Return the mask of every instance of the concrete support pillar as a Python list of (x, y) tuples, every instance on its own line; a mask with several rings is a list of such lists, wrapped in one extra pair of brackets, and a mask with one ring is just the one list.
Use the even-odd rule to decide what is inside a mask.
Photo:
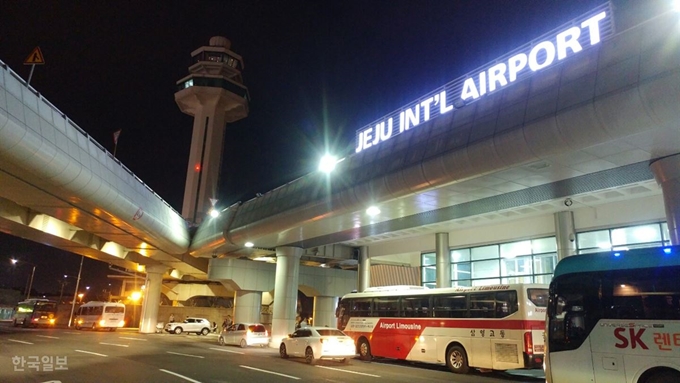
[(357, 291), (362, 292), (366, 290), (370, 285), (370, 264), (369, 251), (367, 246), (361, 246), (360, 250), (358, 262), (358, 282)]
[(449, 246), (449, 237), (448, 233), (436, 233), (436, 288), (451, 287), (451, 260)]
[(295, 327), (300, 259), (304, 253), (304, 249), (293, 247), (281, 247), (276, 249), (276, 265), (275, 284), (272, 323), (272, 331), (270, 347), (278, 348), (282, 339), (294, 331)]
[(234, 315), (234, 322), (244, 323), (258, 323), (262, 320), (260, 316), (262, 301), (262, 292), (254, 291), (247, 291), (241, 290), (236, 292), (233, 311)]
[(155, 333), (158, 319), (158, 313), (160, 302), (162, 283), (162, 276), (169, 269), (165, 266), (146, 266), (146, 277), (142, 309), (139, 330), (140, 333)]
[(333, 328), (336, 328), (335, 310), (339, 299), (338, 297), (316, 296), (314, 297), (313, 318), (313, 326), (325, 326)]
[(680, 153), (656, 160), (650, 166), (657, 182), (660, 186), (662, 190), (667, 222), (671, 243), (673, 245), (680, 245)]
[(575, 229), (573, 214), (571, 211), (562, 211), (554, 214), (556, 240), (558, 261), (576, 254)]

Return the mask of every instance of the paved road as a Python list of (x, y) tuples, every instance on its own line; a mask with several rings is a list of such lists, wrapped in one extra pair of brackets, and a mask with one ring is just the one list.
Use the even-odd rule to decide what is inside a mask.
[(452, 374), (445, 367), (392, 361), (380, 362), (366, 362), (355, 359), (348, 365), (330, 361), (322, 361), (313, 366), (308, 365), (301, 359), (281, 360), (276, 349), (264, 348), (241, 348), (233, 346), (218, 346), (215, 333), (207, 336), (159, 334), (140, 334), (134, 330), (112, 332), (90, 331), (78, 331), (70, 329), (31, 329), (15, 328), (8, 324), (0, 324), (0, 383), (31, 382), (98, 382), (102, 383), (135, 382), (189, 382), (212, 383), (304, 382), (397, 383), (432, 382), (491, 383), (507, 382), (522, 383), (544, 382), (541, 371), (529, 371), (533, 376), (510, 375), (505, 373), (474, 373), (467, 375)]

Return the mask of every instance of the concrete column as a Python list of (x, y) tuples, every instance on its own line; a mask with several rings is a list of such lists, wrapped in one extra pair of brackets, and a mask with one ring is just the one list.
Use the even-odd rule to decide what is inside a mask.
[(261, 320), (260, 316), (262, 300), (262, 292), (254, 291), (248, 291), (240, 290), (236, 292), (233, 313), (234, 322), (259, 323)]
[(338, 297), (316, 296), (314, 297), (313, 318), (313, 326), (325, 326), (333, 328), (336, 328), (335, 310), (339, 299)]
[(657, 182), (660, 186), (663, 194), (666, 217), (671, 243), (673, 245), (680, 245), (680, 154), (676, 154), (653, 161), (650, 167)]
[(140, 333), (155, 333), (158, 319), (158, 311), (159, 309), (163, 274), (169, 269), (165, 266), (146, 266), (146, 277), (143, 301), (139, 330)]
[(576, 254), (575, 230), (573, 212), (569, 211), (562, 211), (554, 214), (556, 240), (558, 261), (565, 258)]
[(370, 285), (370, 264), (369, 251), (367, 246), (360, 247), (360, 251), (358, 263), (358, 282), (357, 291), (362, 292), (366, 290)]
[(294, 332), (295, 326), (300, 258), (304, 253), (304, 249), (293, 247), (280, 247), (276, 249), (276, 267), (275, 284), (272, 323), (272, 331), (270, 347), (278, 348), (282, 339), (288, 334)]
[(448, 233), (436, 233), (436, 288), (451, 287), (451, 260), (449, 246), (449, 237)]

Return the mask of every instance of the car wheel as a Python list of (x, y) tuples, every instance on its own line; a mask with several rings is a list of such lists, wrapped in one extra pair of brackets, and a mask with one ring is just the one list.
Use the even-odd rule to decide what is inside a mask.
[(174, 329), (174, 333), (177, 334), (181, 334), (183, 331), (181, 327), (177, 327)]
[(203, 328), (200, 333), (205, 336), (207, 336), (210, 331), (208, 328)]
[(452, 372), (461, 374), (465, 374), (469, 372), (469, 367), (466, 352), (462, 347), (458, 346), (453, 346), (448, 349), (446, 358), (446, 362), (448, 367)]
[(248, 347), (248, 343), (245, 339), (241, 339), (241, 343), (239, 343), (239, 346), (241, 346), (241, 348), (245, 348)]
[(221, 336), (219, 336), (218, 341), (218, 343), (222, 346), (226, 345), (225, 344), (225, 341), (223, 337)]
[(308, 364), (314, 364), (315, 362), (314, 354), (312, 349), (311, 347), (307, 347), (307, 348), (305, 351), (305, 359)]
[(288, 356), (285, 344), (283, 342), (280, 346), (279, 351), (281, 358), (286, 359), (288, 358)]
[(359, 343), (359, 354), (361, 359), (363, 360), (370, 361), (372, 358), (371, 350), (370, 345), (366, 339), (362, 338)]

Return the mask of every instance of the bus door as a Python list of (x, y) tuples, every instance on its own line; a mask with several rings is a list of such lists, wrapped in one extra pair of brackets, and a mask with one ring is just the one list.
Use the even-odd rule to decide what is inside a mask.
[(591, 294), (584, 282), (572, 291), (563, 291), (564, 295), (557, 297), (554, 307), (555, 313), (549, 313), (551, 316), (549, 332), (550, 343), (548, 368), (545, 373), (551, 376), (551, 383), (569, 383), (579, 381), (592, 382), (594, 375), (594, 363), (600, 363), (591, 351), (591, 341), (595, 340), (590, 337), (587, 324), (586, 311), (584, 305), (584, 294)]

